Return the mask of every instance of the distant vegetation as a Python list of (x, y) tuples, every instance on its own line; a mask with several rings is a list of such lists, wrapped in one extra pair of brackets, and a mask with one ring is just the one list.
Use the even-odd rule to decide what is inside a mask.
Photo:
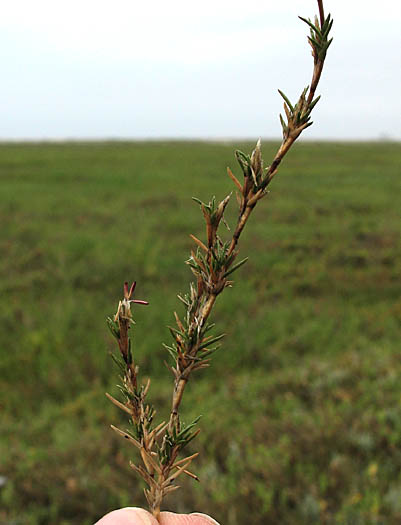
[[(203, 412), (202, 429), (195, 446), (202, 451), (195, 464), (202, 483), (184, 482), (179, 497), (165, 500), (173, 511), (205, 511), (226, 525), (261, 524), (290, 525), (308, 523), (364, 525), (401, 523), (401, 386), (400, 375), (401, 257), (399, 204), (401, 152), (400, 144), (352, 144), (302, 143), (295, 146), (270, 188), (271, 194), (260, 202), (242, 238), (241, 254), (251, 260), (233, 276), (238, 282), (220, 298), (213, 317), (228, 335), (208, 372), (190, 382), (182, 410), (187, 422)], [(135, 342), (142, 373), (152, 377), (151, 399), (168, 414), (172, 382), (163, 364), (173, 311), (181, 309), (175, 293), (186, 291), (191, 271), (183, 265), (192, 244), (189, 234), (201, 235), (198, 206), (190, 197), (208, 200), (211, 193), (221, 198), (227, 194), (226, 165), (235, 166), (232, 152), (235, 146), (249, 152), (251, 144), (165, 143), (115, 143), (0, 145), (0, 212), (1, 216), (0, 303), (0, 523), (10, 525), (91, 525), (106, 511), (129, 504), (145, 505), (142, 488), (125, 461), (131, 452), (109, 428), (110, 421), (124, 427), (125, 419), (108, 401), (103, 392), (117, 393), (109, 352), (114, 345), (104, 322), (125, 280), (138, 280), (138, 294), (151, 302), (146, 309), (136, 308)], [(264, 157), (271, 159), (277, 144), (263, 144)], [(225, 216), (233, 224), (236, 207), (231, 203)]]

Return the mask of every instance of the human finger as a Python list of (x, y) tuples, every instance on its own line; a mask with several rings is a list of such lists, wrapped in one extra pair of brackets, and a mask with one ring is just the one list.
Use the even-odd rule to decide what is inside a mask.
[(150, 513), (145, 510), (141, 508), (131, 507), (120, 509), (110, 512), (98, 521), (95, 525), (160, 525), (157, 521)]
[(207, 515), (199, 513), (187, 514), (177, 514), (170, 512), (162, 512), (160, 516), (160, 525), (219, 525), (214, 519)]

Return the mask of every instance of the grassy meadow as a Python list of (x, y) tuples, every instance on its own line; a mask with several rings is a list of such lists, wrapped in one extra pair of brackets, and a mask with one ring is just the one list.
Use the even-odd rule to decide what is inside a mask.
[[(183, 416), (187, 422), (202, 413), (201, 432), (189, 451), (202, 451), (193, 465), (202, 482), (182, 481), (182, 489), (167, 498), (166, 507), (177, 512), (201, 511), (213, 515), (222, 525), (265, 524), (389, 525), (401, 523), (401, 253), (400, 236), (401, 144), (305, 143), (295, 145), (243, 233), (240, 255), (251, 260), (235, 273), (235, 285), (219, 297), (215, 311), (216, 333), (226, 332), (222, 348), (215, 354), (211, 369), (194, 374), (184, 397)], [(125, 427), (125, 417), (105, 398), (106, 391), (117, 395), (118, 374), (108, 353), (115, 348), (104, 319), (115, 312), (124, 280), (138, 280), (136, 298), (149, 300), (150, 306), (135, 308), (134, 349), (144, 377), (152, 377), (150, 396), (162, 419), (168, 411), (173, 380), (163, 362), (169, 358), (161, 343), (170, 341), (167, 327), (180, 307), (176, 294), (187, 290), (191, 273), (184, 263), (191, 247), (190, 232), (204, 239), (200, 210), (190, 197), (225, 197), (234, 187), (226, 174), (227, 164), (240, 177), (232, 151), (237, 147), (249, 152), (251, 144), (171, 142), (114, 143), (0, 144), (0, 326), (0, 525), (91, 525), (108, 511), (122, 506), (145, 505), (142, 486), (126, 461), (137, 452), (109, 429), (111, 423)], [(236, 206), (232, 201), (226, 214), (229, 225), (234, 223)], [(277, 145), (263, 144), (264, 159), (270, 159)]]

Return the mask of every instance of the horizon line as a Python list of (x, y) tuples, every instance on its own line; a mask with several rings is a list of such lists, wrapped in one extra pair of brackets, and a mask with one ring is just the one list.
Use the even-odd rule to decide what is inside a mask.
[[(240, 136), (214, 137), (215, 136), (206, 137), (192, 136), (186, 137), (177, 136), (141, 137), (133, 137), (113, 136), (95, 137), (91, 136), (85, 137), (72, 137), (67, 136), (63, 137), (44, 137), (40, 138), (32, 137), (23, 137), (13, 138), (15, 137), (0, 138), (0, 144), (34, 143), (87, 143), (124, 142), (202, 142), (231, 143), (235, 141), (244, 142), (251, 142), (260, 139), (265, 142), (279, 142), (283, 139), (280, 137)], [(297, 143), (303, 142), (348, 143), (397, 143), (401, 142), (401, 138), (387, 136), (379, 137), (363, 138), (358, 137), (352, 138), (331, 137), (329, 138), (315, 138), (301, 137)]]

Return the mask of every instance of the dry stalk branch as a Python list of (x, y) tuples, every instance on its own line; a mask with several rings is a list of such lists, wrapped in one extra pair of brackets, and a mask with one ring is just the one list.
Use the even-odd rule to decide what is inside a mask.
[(312, 125), (311, 114), (320, 97), (314, 97), (323, 69), (327, 50), (331, 43), (329, 35), (333, 22), (330, 15), (325, 18), (322, 0), (317, 0), (319, 13), (313, 21), (300, 17), (310, 28), (308, 40), (311, 47), (314, 64), (311, 83), (304, 89), (294, 106), (281, 90), (278, 91), (284, 100), (284, 117), (280, 115), (283, 134), (282, 142), (270, 165), (265, 168), (262, 157), (260, 140), (250, 156), (236, 150), (236, 157), (243, 174), (242, 183), (228, 167), (227, 173), (237, 189), (238, 217), (231, 237), (224, 242), (219, 234), (221, 223), (225, 224), (224, 213), (230, 199), (231, 194), (220, 202), (216, 202), (215, 196), (208, 204), (194, 198), (199, 205), (206, 225), (206, 239), (202, 240), (190, 235), (196, 246), (187, 262), (197, 281), (190, 284), (189, 293), (178, 297), (184, 306), (185, 312), (181, 319), (175, 312), (176, 327), (169, 327), (173, 341), (170, 346), (164, 345), (172, 358), (174, 365), (169, 367), (174, 377), (174, 384), (169, 421), (153, 427), (154, 409), (146, 400), (149, 384), (139, 386), (138, 378), (139, 368), (134, 362), (129, 331), (132, 323), (131, 304), (149, 304), (133, 298), (135, 283), (129, 288), (128, 283), (124, 283), (124, 298), (120, 301), (115, 318), (108, 318), (108, 326), (118, 343), (119, 357), (112, 356), (120, 369), (122, 384), (120, 388), (124, 398), (122, 402), (107, 394), (108, 398), (119, 408), (129, 415), (131, 426), (127, 431), (112, 427), (117, 433), (138, 449), (142, 465), (131, 463), (131, 467), (142, 477), (148, 486), (144, 491), (150, 510), (155, 517), (159, 517), (161, 504), (165, 495), (179, 487), (174, 483), (182, 473), (197, 480), (197, 476), (188, 470), (190, 463), (198, 456), (197, 452), (178, 460), (179, 453), (200, 433), (195, 429), (198, 419), (186, 426), (180, 419), (179, 411), (186, 385), (193, 372), (209, 366), (211, 354), (217, 349), (224, 334), (215, 336), (209, 334), (214, 325), (208, 322), (217, 298), (226, 288), (232, 285), (231, 275), (248, 260), (237, 261), (239, 239), (255, 206), (267, 193), (267, 188), (276, 174), (281, 162), (295, 141), (306, 128)]

